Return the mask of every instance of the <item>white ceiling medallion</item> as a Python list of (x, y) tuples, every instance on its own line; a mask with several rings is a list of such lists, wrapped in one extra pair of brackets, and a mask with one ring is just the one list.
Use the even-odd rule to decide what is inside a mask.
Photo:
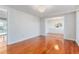
[(51, 5), (33, 5), (33, 7), (32, 5), (33, 9), (38, 11), (42, 13), (51, 8)]

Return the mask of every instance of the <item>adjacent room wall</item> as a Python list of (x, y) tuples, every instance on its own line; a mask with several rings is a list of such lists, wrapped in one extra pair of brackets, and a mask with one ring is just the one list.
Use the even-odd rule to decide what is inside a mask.
[[(64, 17), (60, 16), (61, 17), (55, 17), (46, 19), (46, 32), (49, 33), (57, 33), (64, 34)], [(58, 28), (56, 28), (56, 24), (57, 24), (60, 23), (62, 24), (62, 27)]]
[(71, 12), (73, 13), (69, 13), (64, 16), (64, 39), (75, 40), (76, 38), (76, 16), (75, 12)]

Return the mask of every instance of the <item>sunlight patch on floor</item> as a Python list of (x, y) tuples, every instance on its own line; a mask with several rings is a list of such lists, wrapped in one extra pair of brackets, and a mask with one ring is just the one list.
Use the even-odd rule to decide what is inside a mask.
[(57, 44), (54, 46), (55, 50), (59, 50), (59, 46)]

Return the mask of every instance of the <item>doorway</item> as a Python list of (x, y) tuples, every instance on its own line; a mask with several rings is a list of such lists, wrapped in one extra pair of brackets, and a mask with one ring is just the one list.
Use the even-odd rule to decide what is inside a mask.
[(47, 21), (46, 28), (46, 33), (55, 34), (59, 34), (64, 35), (64, 17), (62, 16), (58, 17), (56, 17), (50, 18), (45, 21)]

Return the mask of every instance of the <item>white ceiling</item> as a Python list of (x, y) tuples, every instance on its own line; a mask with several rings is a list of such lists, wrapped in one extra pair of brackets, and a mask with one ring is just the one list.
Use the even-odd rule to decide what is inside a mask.
[(50, 4), (51, 8), (42, 13), (37, 10), (36, 11), (33, 7), (33, 5), (10, 5), (8, 6), (16, 9), (17, 9), (21, 11), (26, 12), (39, 17), (50, 17), (55, 16), (61, 14), (72, 12), (76, 10), (78, 8), (79, 8), (78, 4), (77, 6), (75, 5), (51, 5)]

